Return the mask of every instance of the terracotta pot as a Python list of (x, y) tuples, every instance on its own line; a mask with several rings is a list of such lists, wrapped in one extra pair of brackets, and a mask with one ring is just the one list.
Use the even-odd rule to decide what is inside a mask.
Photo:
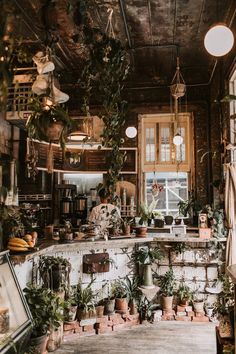
[(96, 317), (99, 318), (103, 317), (104, 313), (104, 306), (102, 305), (98, 305), (100, 306), (96, 306), (95, 311), (96, 309)]
[(47, 343), (47, 348), (48, 352), (52, 352), (59, 348), (61, 346), (63, 339), (63, 324), (62, 324), (55, 330), (56, 329), (52, 330), (51, 328), (49, 336)]
[(46, 348), (48, 340), (48, 338), (47, 334), (46, 334), (39, 337), (31, 337), (30, 340), (30, 344), (29, 349), (31, 349), (36, 353), (44, 354), (46, 352)]
[(76, 318), (79, 320), (83, 320), (91, 318), (95, 318), (96, 316), (96, 314), (94, 310), (86, 310), (82, 308), (77, 308)]
[(104, 313), (105, 315), (109, 315), (114, 313), (115, 305), (115, 299), (110, 299), (112, 300), (106, 300), (104, 304)]
[(175, 220), (175, 225), (180, 225), (182, 220), (177, 218)]
[(65, 309), (64, 313), (64, 317), (66, 322), (71, 322), (75, 320), (77, 311), (77, 307), (75, 304), (74, 306), (70, 306), (70, 308), (69, 309)]
[(164, 227), (164, 220), (160, 219), (154, 219), (154, 223), (155, 227), (159, 227), (160, 228)]
[(62, 122), (55, 122), (50, 124), (47, 129), (46, 134), (48, 138), (48, 140), (52, 142), (55, 141), (55, 142), (59, 140), (63, 130), (64, 126)]
[(189, 304), (189, 300), (186, 298), (182, 298), (184, 299), (180, 300), (180, 306), (188, 306)]
[(130, 310), (130, 315), (133, 315), (138, 313), (137, 304), (135, 300), (136, 299), (132, 299), (129, 301), (129, 305), (128, 303)]
[(173, 221), (173, 216), (169, 215), (167, 215), (164, 217), (166, 225), (172, 225)]
[(194, 311), (198, 313), (204, 312), (204, 301), (200, 301), (198, 302), (194, 301), (193, 303)]
[(173, 296), (162, 296), (162, 304), (163, 310), (168, 311), (172, 311), (173, 301)]
[(116, 298), (115, 301), (115, 308), (118, 312), (123, 313), (127, 313), (128, 309), (128, 305), (127, 298)]
[(124, 225), (123, 227), (123, 231), (124, 235), (130, 235), (131, 228), (130, 225)]
[(136, 236), (139, 237), (147, 237), (147, 227), (145, 226), (139, 226), (141, 227), (137, 227), (136, 230)]

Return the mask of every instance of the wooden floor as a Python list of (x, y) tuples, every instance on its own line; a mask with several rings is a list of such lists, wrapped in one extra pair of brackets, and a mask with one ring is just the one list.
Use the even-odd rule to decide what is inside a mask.
[(59, 354), (145, 354), (216, 354), (216, 345), (215, 326), (211, 323), (206, 324), (194, 323), (168, 322), (160, 322), (155, 324), (141, 325), (125, 330), (108, 334), (79, 338), (74, 335), (66, 337), (63, 345), (54, 353)]

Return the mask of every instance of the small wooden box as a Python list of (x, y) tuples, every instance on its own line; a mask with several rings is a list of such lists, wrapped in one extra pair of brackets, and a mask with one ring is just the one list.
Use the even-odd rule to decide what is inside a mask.
[(109, 272), (110, 266), (109, 258), (109, 254), (107, 253), (96, 253), (92, 254), (88, 254), (83, 256), (83, 273), (90, 274), (94, 273), (98, 273)]
[(199, 228), (199, 238), (206, 239), (208, 239), (212, 237), (212, 232), (211, 228)]
[(186, 225), (174, 225), (172, 226), (171, 227), (171, 233), (175, 234), (176, 235), (186, 234)]

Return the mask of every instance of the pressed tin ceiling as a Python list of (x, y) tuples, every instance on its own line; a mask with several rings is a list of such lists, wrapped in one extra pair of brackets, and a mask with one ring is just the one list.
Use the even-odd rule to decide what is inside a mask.
[[(131, 73), (125, 86), (132, 90), (139, 90), (165, 86), (169, 85), (174, 74), (177, 54), (179, 55), (182, 74), (188, 86), (206, 84), (210, 81), (215, 65), (215, 60), (206, 51), (203, 44), (204, 36), (210, 26), (217, 22), (223, 21), (235, 29), (235, 22), (236, 0), (230, 0), (100, 0), (88, 0), (86, 2), (94, 25), (105, 31), (108, 15), (107, 9), (113, 9), (113, 25), (116, 37), (120, 39), (130, 53)], [(83, 38), (80, 27), (80, 15), (78, 11), (78, 1), (72, 0), (43, 1), (37, 0), (11, 0), (19, 16), (18, 24), (15, 24), (19, 37), (23, 37), (25, 42), (33, 48), (39, 48), (40, 44), (45, 38), (45, 26), (50, 27), (58, 38), (56, 49), (58, 69), (62, 69), (62, 82), (69, 84), (75, 82), (84, 65), (86, 57), (86, 49), (83, 45)]]

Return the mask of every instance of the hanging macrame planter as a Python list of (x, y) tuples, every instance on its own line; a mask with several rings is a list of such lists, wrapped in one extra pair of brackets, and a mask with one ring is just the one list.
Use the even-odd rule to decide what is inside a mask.
[(186, 91), (186, 85), (182, 75), (180, 71), (179, 62), (179, 58), (177, 58), (177, 64), (176, 71), (174, 76), (170, 87), (171, 95), (176, 99), (177, 99), (184, 96)]

